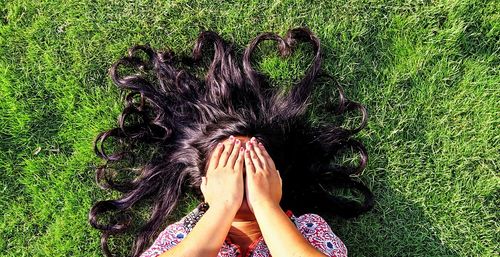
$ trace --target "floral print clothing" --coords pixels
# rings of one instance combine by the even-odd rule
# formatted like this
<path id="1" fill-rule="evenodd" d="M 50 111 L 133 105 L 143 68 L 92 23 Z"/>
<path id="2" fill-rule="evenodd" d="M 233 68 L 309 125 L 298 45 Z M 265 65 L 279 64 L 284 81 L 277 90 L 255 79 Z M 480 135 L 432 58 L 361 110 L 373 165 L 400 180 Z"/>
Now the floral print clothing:
<path id="1" fill-rule="evenodd" d="M 328 256 L 342 257 L 347 256 L 347 250 L 343 242 L 334 234 L 326 221 L 320 215 L 309 213 L 296 217 L 291 210 L 287 210 L 286 214 L 304 237 L 308 240 L 310 244 Z M 209 207 L 206 203 L 200 203 L 198 206 L 180 220 L 168 226 L 162 231 L 154 242 L 140 257 L 156 257 L 175 246 L 186 237 L 189 232 L 193 229 L 197 222 Z M 232 243 L 229 237 L 225 239 L 217 257 L 272 257 L 262 235 L 249 246 L 246 256 L 243 256 L 239 245 Z"/>

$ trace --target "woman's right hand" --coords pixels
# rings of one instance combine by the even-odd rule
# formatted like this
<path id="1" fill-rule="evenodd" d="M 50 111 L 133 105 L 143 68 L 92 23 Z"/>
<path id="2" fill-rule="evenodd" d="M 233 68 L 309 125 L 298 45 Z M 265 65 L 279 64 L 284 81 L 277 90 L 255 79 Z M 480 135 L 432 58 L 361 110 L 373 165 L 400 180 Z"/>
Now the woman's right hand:
<path id="1" fill-rule="evenodd" d="M 229 209 L 237 211 L 240 207 L 242 203 L 244 194 L 244 182 L 243 178 L 244 164 L 244 149 L 241 145 L 241 141 L 232 137 L 217 145 L 212 154 L 209 161 L 209 166 L 205 177 L 202 177 L 202 181 L 200 188 L 205 199 L 209 206 L 219 208 Z"/>

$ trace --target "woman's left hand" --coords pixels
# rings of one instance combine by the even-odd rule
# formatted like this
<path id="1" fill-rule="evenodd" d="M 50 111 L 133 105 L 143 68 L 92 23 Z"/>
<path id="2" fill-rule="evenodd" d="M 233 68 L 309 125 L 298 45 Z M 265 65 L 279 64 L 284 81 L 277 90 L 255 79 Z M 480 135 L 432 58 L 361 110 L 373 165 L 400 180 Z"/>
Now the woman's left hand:
<path id="1" fill-rule="evenodd" d="M 279 173 L 275 166 L 274 162 L 268 153 L 263 144 L 259 142 L 253 137 L 246 143 L 245 158 L 246 180 L 245 179 L 246 200 L 250 210 L 254 212 L 254 208 L 258 208 L 263 205 L 279 205 L 282 195 L 282 180 Z"/>

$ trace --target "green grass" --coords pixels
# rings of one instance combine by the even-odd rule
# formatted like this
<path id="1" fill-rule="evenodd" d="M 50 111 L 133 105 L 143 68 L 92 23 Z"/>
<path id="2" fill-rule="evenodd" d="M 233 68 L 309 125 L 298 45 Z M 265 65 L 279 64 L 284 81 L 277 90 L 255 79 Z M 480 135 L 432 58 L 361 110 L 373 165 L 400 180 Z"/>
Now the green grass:
<path id="1" fill-rule="evenodd" d="M 157 49 L 168 47 L 179 53 L 189 53 L 201 27 L 214 30 L 243 48 L 253 37 L 266 30 L 284 35 L 288 28 L 307 25 L 321 40 L 324 52 L 323 67 L 343 84 L 348 97 L 364 104 L 370 113 L 368 127 L 358 135 L 369 151 L 369 164 L 362 177 L 377 197 L 375 210 L 351 221 L 327 216 L 333 229 L 345 242 L 351 256 L 497 256 L 500 250 L 499 210 L 499 105 L 500 1 L 327 1 L 311 4 L 307 1 L 235 1 L 220 3 L 216 1 L 132 1 L 128 4 L 117 1 L 10 1 L 0 0 L 0 239 L 0 256 L 100 256 L 99 233 L 87 223 L 88 210 L 93 203 L 117 195 L 99 189 L 93 181 L 95 166 L 102 163 L 92 152 L 92 140 L 99 132 L 116 126 L 116 118 L 122 108 L 118 90 L 107 77 L 107 70 L 131 45 L 149 43 Z M 263 71 L 285 87 L 297 78 L 308 64 L 309 52 L 304 48 L 286 61 L 277 58 L 270 43 L 256 61 Z M 315 92 L 314 102 L 318 103 L 335 93 L 327 84 Z M 324 116 L 318 107 L 312 118 Z"/>

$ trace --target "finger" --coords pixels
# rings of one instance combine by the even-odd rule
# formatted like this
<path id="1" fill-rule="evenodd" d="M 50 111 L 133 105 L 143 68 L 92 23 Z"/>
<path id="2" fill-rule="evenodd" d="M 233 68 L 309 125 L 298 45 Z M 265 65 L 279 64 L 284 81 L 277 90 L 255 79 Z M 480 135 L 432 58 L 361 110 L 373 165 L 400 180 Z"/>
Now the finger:
<path id="1" fill-rule="evenodd" d="M 275 164 L 264 145 L 260 142 L 258 142 L 258 148 L 262 150 L 261 151 L 267 162 L 267 163 L 272 170 L 274 170 L 276 169 Z"/>
<path id="2" fill-rule="evenodd" d="M 253 144 L 251 142 L 250 153 L 250 158 L 254 166 L 256 171 L 259 170 L 261 170 L 263 167 L 260 162 L 259 158 L 256 153 L 254 148 L 255 148 Z"/>
<path id="3" fill-rule="evenodd" d="M 241 145 L 241 141 L 237 139 L 236 138 L 232 152 L 230 156 L 226 165 L 227 166 L 231 168 L 234 168 L 236 160 L 237 160 L 238 156 L 240 151 L 239 150 Z"/>
<path id="4" fill-rule="evenodd" d="M 232 135 L 229 139 L 224 142 L 224 150 L 221 155 L 219 162 L 219 167 L 225 167 L 228 159 L 232 151 L 234 143 L 234 138 Z"/>
<path id="5" fill-rule="evenodd" d="M 248 174 L 254 174 L 255 172 L 255 168 L 251 159 L 250 152 L 250 150 L 249 149 L 245 149 L 245 167 L 247 175 L 247 179 L 249 177 Z"/>
<path id="6" fill-rule="evenodd" d="M 267 162 L 266 158 L 265 158 L 261 148 L 257 145 L 257 141 L 254 137 L 252 143 L 254 147 L 254 150 L 259 160 L 260 164 L 263 169 L 263 170 L 267 171 L 269 166 Z"/>
<path id="7" fill-rule="evenodd" d="M 219 142 L 213 151 L 210 160 L 208 170 L 212 170 L 216 168 L 217 168 L 219 161 L 220 155 L 223 148 L 223 144 Z"/>
<path id="8" fill-rule="evenodd" d="M 240 146 L 238 155 L 234 168 L 237 172 L 242 172 L 244 167 L 244 152 L 245 148 L 241 147 Z"/>

